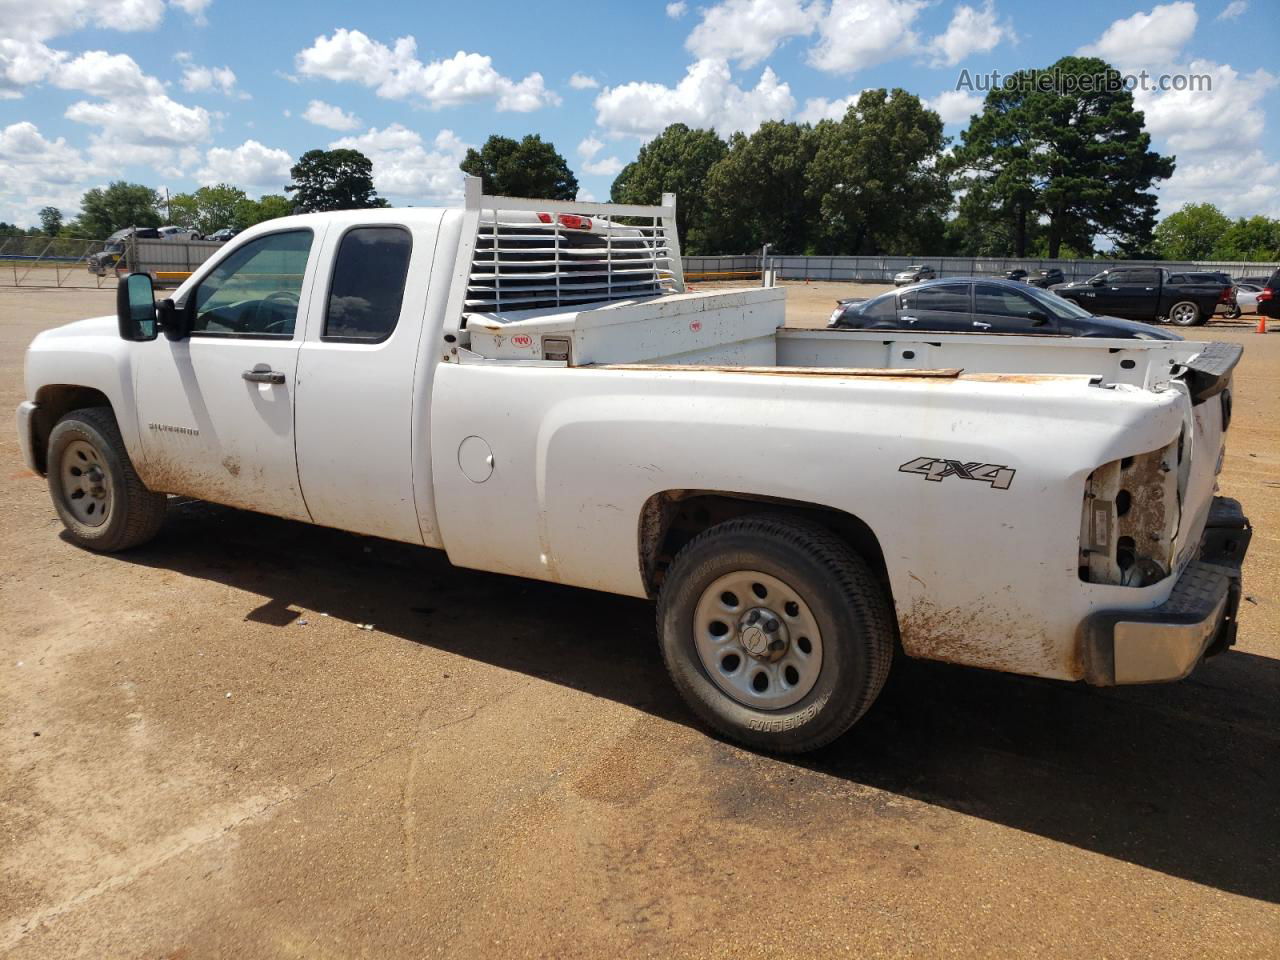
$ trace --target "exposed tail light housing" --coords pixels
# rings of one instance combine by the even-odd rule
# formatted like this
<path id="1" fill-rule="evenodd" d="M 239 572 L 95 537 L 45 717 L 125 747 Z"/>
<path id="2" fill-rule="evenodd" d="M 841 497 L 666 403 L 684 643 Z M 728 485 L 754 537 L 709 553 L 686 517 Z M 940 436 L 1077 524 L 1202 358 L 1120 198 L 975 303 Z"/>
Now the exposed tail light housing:
<path id="1" fill-rule="evenodd" d="M 588 217 L 571 214 L 561 214 L 554 218 L 550 213 L 541 212 L 536 215 L 541 223 L 548 224 L 555 222 L 566 229 L 589 230 L 593 227 L 592 220 Z"/>
<path id="2" fill-rule="evenodd" d="M 1235 289 L 1231 285 L 1223 289 L 1219 302 L 1228 304 L 1234 302 L 1235 298 Z"/>
<path id="3" fill-rule="evenodd" d="M 1257 295 L 1257 301 L 1269 301 L 1273 299 L 1274 293 L 1270 287 L 1264 287 Z"/>

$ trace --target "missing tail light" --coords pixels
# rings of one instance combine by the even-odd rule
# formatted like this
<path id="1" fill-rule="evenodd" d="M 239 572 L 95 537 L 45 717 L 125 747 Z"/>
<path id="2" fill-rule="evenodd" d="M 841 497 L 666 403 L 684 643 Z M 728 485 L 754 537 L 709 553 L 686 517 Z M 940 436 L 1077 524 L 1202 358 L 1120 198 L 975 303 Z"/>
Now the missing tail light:
<path id="1" fill-rule="evenodd" d="M 566 229 L 589 230 L 594 226 L 591 218 L 573 214 L 561 214 L 554 218 L 550 213 L 540 212 L 536 215 L 541 223 L 548 224 L 555 222 Z"/>
<path id="2" fill-rule="evenodd" d="M 1178 482 L 1181 437 L 1161 449 L 1110 462 L 1094 470 L 1087 480 L 1083 506 L 1079 574 L 1084 582 L 1141 587 L 1161 581 L 1172 572 L 1174 564 L 1174 542 L 1180 519 Z"/>

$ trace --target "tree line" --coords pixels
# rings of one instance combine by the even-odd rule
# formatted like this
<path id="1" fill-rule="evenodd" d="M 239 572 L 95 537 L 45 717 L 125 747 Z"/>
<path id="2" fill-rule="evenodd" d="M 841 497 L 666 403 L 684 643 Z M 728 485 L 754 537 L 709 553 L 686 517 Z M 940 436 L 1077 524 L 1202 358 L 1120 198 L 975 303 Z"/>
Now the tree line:
<path id="1" fill-rule="evenodd" d="M 664 192 L 678 193 L 677 218 L 685 253 L 744 253 L 770 243 L 778 253 L 1067 257 L 1095 256 L 1098 237 L 1110 242 L 1110 254 L 1136 258 L 1269 260 L 1280 258 L 1280 222 L 1257 216 L 1232 222 L 1210 204 L 1191 205 L 1157 223 L 1155 185 L 1173 174 L 1176 159 L 1153 152 L 1143 118 L 1118 72 L 1098 58 L 1066 57 L 1046 68 L 1020 71 L 991 91 L 956 142 L 945 136 L 940 115 L 907 90 L 868 89 L 839 117 L 810 124 L 769 120 L 754 132 L 722 138 L 715 131 L 674 124 L 643 146 L 612 182 L 609 198 L 619 203 L 655 204 Z M 206 235 L 222 227 L 240 228 L 289 213 L 387 206 L 374 187 L 371 161 L 355 149 L 309 150 L 294 164 L 284 193 L 252 198 L 229 183 L 211 185 L 163 199 L 149 187 L 121 182 L 85 193 L 78 218 L 64 225 L 56 208 L 41 210 L 41 231 L 102 238 L 118 228 L 170 222 Z M 536 134 L 519 139 L 491 135 L 481 148 L 467 150 L 460 169 L 481 178 L 488 194 L 574 200 L 580 187 L 564 156 Z"/>

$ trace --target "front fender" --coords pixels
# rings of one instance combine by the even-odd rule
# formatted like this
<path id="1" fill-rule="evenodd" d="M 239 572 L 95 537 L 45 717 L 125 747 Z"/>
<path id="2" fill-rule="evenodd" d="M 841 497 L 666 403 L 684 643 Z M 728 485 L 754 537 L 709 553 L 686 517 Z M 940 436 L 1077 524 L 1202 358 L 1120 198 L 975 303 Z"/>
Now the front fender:
<path id="1" fill-rule="evenodd" d="M 27 398 L 38 402 L 42 393 L 51 387 L 70 386 L 91 388 L 104 394 L 112 406 L 128 455 L 137 463 L 142 455 L 134 389 L 132 344 L 119 339 L 116 317 L 106 316 L 71 323 L 42 332 L 32 342 L 25 357 L 25 384 Z"/>

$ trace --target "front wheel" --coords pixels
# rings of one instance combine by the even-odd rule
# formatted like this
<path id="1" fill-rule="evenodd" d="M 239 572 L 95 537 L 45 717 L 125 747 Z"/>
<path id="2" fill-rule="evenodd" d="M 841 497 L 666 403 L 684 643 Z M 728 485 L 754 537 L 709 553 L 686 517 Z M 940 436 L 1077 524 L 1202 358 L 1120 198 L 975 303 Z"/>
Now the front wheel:
<path id="1" fill-rule="evenodd" d="M 700 719 L 728 738 L 756 749 L 793 754 L 819 748 L 842 734 L 866 712 L 882 687 L 890 669 L 895 637 L 889 600 L 864 559 L 827 529 L 808 520 L 764 514 L 728 521 L 705 531 L 682 549 L 668 570 L 658 602 L 659 639 L 666 665 L 678 690 Z"/>
<path id="2" fill-rule="evenodd" d="M 73 543 L 98 552 L 113 552 L 136 546 L 154 537 L 163 522 L 167 498 L 147 489 L 136 473 L 126 451 L 113 413 L 107 408 L 83 408 L 64 415 L 51 431 L 47 452 L 48 483 L 53 504 Z"/>
<path id="3" fill-rule="evenodd" d="M 1169 309 L 1168 320 L 1175 325 L 1186 327 L 1196 325 L 1201 322 L 1201 311 L 1197 304 L 1191 301 L 1181 301 L 1176 303 Z"/>

